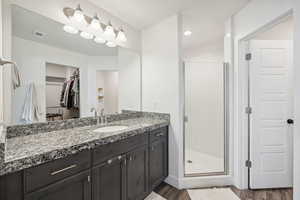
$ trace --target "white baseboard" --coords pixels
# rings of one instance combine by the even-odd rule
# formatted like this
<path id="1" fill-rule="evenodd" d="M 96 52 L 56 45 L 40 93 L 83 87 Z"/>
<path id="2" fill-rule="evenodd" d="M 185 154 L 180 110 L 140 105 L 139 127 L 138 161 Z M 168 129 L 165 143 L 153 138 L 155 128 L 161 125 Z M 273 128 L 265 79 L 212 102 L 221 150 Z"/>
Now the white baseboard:
<path id="1" fill-rule="evenodd" d="M 178 189 L 179 189 L 178 178 L 174 176 L 170 175 L 166 178 L 165 182 L 170 185 Z"/>
<path id="2" fill-rule="evenodd" d="M 179 180 L 178 188 L 181 189 L 202 188 L 209 187 L 226 186 L 233 185 L 233 180 L 232 176 L 208 176 L 206 177 L 185 177 Z"/>

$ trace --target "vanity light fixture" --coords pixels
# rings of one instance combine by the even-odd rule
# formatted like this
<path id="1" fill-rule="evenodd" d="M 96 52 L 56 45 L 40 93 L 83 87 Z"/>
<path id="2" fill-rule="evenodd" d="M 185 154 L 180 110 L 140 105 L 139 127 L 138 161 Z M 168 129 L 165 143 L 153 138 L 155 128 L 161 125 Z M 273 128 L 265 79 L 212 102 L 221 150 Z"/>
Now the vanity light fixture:
<path id="1" fill-rule="evenodd" d="M 121 28 L 118 33 L 117 38 L 116 37 L 117 42 L 126 42 L 127 40 L 126 36 L 125 35 L 124 30 Z"/>
<path id="2" fill-rule="evenodd" d="M 94 15 L 96 16 L 92 19 L 90 24 L 89 26 L 90 30 L 91 28 L 93 31 L 100 32 L 98 31 L 103 32 L 103 30 L 100 23 L 99 19 L 97 15 Z"/>
<path id="3" fill-rule="evenodd" d="M 111 22 L 109 22 L 105 29 L 104 33 L 103 34 L 103 35 L 105 38 L 106 39 L 109 41 L 114 40 L 116 36 L 115 31 L 114 33 L 114 28 L 112 26 Z"/>
<path id="4" fill-rule="evenodd" d="M 78 29 L 77 29 L 72 26 L 68 25 L 64 25 L 63 30 L 68 33 L 73 34 L 77 34 L 79 32 Z"/>
<path id="5" fill-rule="evenodd" d="M 79 4 L 78 6 L 75 10 L 73 16 L 71 18 L 75 20 L 76 22 L 81 23 L 85 22 L 85 17 L 81 8 Z"/>
<path id="6" fill-rule="evenodd" d="M 112 41 L 109 41 L 105 44 L 109 47 L 116 47 L 118 45 L 116 43 Z"/>
<path id="7" fill-rule="evenodd" d="M 94 41 L 97 43 L 102 44 L 103 44 L 107 41 L 101 37 L 95 37 Z"/>
<path id="8" fill-rule="evenodd" d="M 91 34 L 87 32 L 84 31 L 83 30 L 80 34 L 81 37 L 85 39 L 89 39 L 87 40 L 93 39 L 94 36 Z"/>
<path id="9" fill-rule="evenodd" d="M 69 21 L 65 26 L 64 24 L 63 30 L 71 34 L 75 34 L 80 33 L 80 36 L 85 39 L 93 39 L 94 37 L 94 42 L 102 44 L 106 43 L 107 47 L 116 47 L 119 43 L 123 43 L 127 41 L 127 39 L 123 29 L 118 30 L 113 27 L 111 21 L 107 24 L 102 23 L 96 14 L 93 18 L 84 14 L 79 4 L 76 9 L 66 7 L 62 10 Z"/>

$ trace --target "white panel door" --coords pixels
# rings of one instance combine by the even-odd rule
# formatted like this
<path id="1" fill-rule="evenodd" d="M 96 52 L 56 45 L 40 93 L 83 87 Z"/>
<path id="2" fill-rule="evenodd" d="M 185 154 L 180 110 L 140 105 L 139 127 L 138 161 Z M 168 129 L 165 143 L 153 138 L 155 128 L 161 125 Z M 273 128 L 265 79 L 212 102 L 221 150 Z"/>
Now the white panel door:
<path id="1" fill-rule="evenodd" d="M 292 163 L 292 131 L 293 127 L 287 123 L 287 119 L 293 119 L 293 101 L 292 76 L 293 72 L 292 57 L 292 41 L 270 41 L 254 40 L 250 42 L 250 50 L 252 54 L 252 58 L 250 62 L 250 104 L 253 109 L 250 119 L 250 155 L 252 162 L 252 167 L 250 171 L 250 185 L 252 189 L 291 187 L 293 182 Z"/>

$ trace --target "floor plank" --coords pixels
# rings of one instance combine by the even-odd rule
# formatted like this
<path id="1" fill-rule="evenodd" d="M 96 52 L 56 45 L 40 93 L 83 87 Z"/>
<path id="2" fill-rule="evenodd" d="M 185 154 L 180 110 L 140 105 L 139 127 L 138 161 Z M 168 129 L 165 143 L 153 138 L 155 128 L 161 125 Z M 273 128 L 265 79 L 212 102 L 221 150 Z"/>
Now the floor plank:
<path id="1" fill-rule="evenodd" d="M 293 199 L 292 195 L 293 191 L 292 189 L 280 189 L 260 190 L 240 190 L 234 187 L 230 187 L 235 194 L 242 200 L 293 200 Z M 155 192 L 159 194 L 168 200 L 191 200 L 189 197 L 188 192 L 185 190 L 179 190 L 163 182 L 160 186 L 155 189 Z"/>

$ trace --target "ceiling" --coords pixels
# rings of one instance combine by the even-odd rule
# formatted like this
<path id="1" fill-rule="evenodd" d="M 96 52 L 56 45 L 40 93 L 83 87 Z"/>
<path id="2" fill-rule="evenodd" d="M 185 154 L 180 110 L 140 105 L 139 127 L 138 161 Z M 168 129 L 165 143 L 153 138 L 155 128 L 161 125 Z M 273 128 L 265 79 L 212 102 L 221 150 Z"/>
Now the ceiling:
<path id="1" fill-rule="evenodd" d="M 96 43 L 91 40 L 86 40 L 80 37 L 79 34 L 75 35 L 70 34 L 63 31 L 63 25 L 57 22 L 45 17 L 40 15 L 17 6 L 13 6 L 12 11 L 12 35 L 28 40 L 34 41 L 56 47 L 91 56 L 117 56 L 117 48 L 110 48 L 105 45 Z M 44 37 L 39 37 L 32 33 L 36 31 L 44 33 Z"/>
<path id="2" fill-rule="evenodd" d="M 176 13 L 183 13 L 183 26 L 184 30 L 190 30 L 193 32 L 192 36 L 188 38 L 184 37 L 183 44 L 183 48 L 190 48 L 219 40 L 224 36 L 224 23 L 228 18 L 239 10 L 249 2 L 249 0 L 174 0 L 98 0 L 90 0 L 90 1 L 131 25 L 137 29 L 141 30 L 142 29 L 153 24 L 157 23 L 163 19 Z"/>

